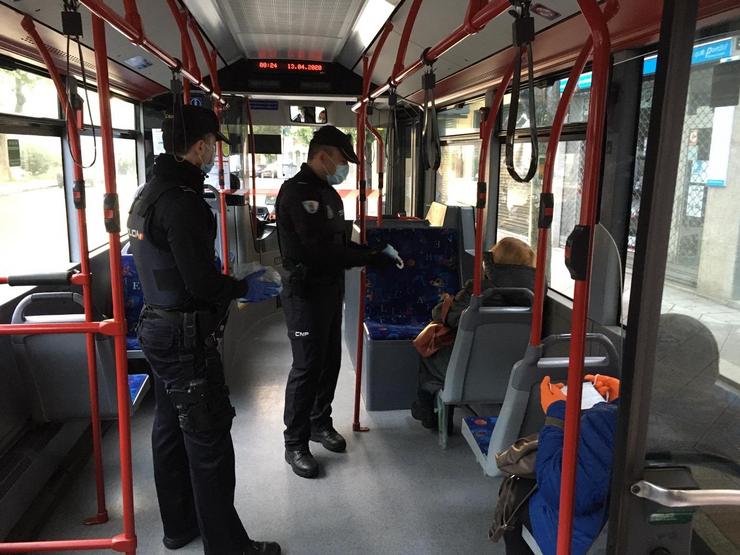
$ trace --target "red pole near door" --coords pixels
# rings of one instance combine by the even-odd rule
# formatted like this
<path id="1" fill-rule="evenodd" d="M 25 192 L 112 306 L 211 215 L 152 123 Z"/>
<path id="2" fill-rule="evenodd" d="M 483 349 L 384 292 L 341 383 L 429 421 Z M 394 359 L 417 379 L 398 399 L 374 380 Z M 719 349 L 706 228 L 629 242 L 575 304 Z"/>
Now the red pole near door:
<path id="1" fill-rule="evenodd" d="M 136 551 L 136 541 L 134 517 L 130 416 L 130 396 L 128 388 L 127 355 L 125 339 L 126 332 L 121 265 L 120 221 L 116 185 L 115 164 L 110 107 L 110 91 L 108 75 L 108 57 L 104 21 L 92 13 L 93 34 L 97 73 L 97 80 L 100 104 L 100 119 L 106 192 L 104 203 L 106 227 L 109 234 L 110 277 L 113 306 L 113 319 L 118 328 L 114 336 L 118 411 L 120 466 L 124 532 L 121 539 L 125 544 L 125 549 L 120 549 L 130 555 L 134 555 Z"/>

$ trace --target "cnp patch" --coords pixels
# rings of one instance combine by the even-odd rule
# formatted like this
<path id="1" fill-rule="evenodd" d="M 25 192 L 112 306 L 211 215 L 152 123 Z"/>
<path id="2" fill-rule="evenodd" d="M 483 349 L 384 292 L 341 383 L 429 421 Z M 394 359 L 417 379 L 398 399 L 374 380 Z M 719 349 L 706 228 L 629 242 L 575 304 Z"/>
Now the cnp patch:
<path id="1" fill-rule="evenodd" d="M 303 201 L 302 204 L 305 210 L 310 214 L 314 214 L 318 211 L 319 207 L 319 203 L 318 201 L 310 200 L 306 200 L 308 201 Z"/>

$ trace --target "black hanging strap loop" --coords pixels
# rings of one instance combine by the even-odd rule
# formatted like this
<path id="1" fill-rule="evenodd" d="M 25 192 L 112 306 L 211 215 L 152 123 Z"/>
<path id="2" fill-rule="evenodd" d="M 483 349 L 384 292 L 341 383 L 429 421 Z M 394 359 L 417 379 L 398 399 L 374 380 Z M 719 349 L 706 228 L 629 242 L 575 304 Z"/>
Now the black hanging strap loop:
<path id="1" fill-rule="evenodd" d="M 425 168 L 437 171 L 441 163 L 441 143 L 439 133 L 436 104 L 434 94 L 434 89 L 436 85 L 436 78 L 433 70 L 432 63 L 427 56 L 429 48 L 423 51 L 421 58 L 426 65 L 427 70 L 422 77 L 422 85 L 424 89 L 424 110 L 425 120 L 423 134 L 422 151 L 422 157 Z"/>
<path id="2" fill-rule="evenodd" d="M 507 123 L 507 129 L 505 147 L 506 164 L 508 172 L 514 180 L 521 183 L 530 181 L 535 175 L 537 170 L 539 154 L 533 81 L 534 77 L 533 65 L 532 42 L 534 38 L 534 20 L 529 14 L 530 0 L 510 0 L 515 9 L 508 12 L 515 17 L 512 27 L 514 45 L 519 48 L 519 54 L 516 58 L 512 81 L 512 91 Z M 519 101 L 521 85 L 521 71 L 522 57 L 525 53 L 527 57 L 528 85 L 528 112 L 530 132 L 531 155 L 529 167 L 526 175 L 522 176 L 517 172 L 514 163 L 514 146 L 516 135 L 516 125 L 519 113 Z"/>

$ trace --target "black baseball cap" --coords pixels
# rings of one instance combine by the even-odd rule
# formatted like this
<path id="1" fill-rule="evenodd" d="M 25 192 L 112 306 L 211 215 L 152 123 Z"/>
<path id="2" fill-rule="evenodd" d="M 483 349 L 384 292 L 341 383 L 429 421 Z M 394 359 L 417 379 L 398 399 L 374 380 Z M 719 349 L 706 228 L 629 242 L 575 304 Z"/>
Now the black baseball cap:
<path id="1" fill-rule="evenodd" d="M 356 165 L 359 161 L 353 147 L 351 135 L 344 133 L 334 126 L 327 125 L 320 127 L 314 134 L 310 144 L 316 145 L 331 146 L 338 148 L 345 158 Z"/>
<path id="2" fill-rule="evenodd" d="M 169 151 L 174 150 L 179 152 L 188 150 L 193 144 L 211 134 L 215 135 L 216 139 L 228 143 L 228 138 L 221 133 L 218 118 L 212 110 L 202 107 L 190 105 L 176 106 L 174 115 L 168 115 L 163 122 L 163 137 L 165 148 Z"/>

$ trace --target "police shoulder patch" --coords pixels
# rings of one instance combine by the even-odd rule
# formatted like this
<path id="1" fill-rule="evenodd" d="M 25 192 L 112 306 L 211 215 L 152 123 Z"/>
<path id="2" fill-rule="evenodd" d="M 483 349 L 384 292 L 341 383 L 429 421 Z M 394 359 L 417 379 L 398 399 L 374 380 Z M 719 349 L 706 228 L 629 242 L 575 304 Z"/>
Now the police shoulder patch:
<path id="1" fill-rule="evenodd" d="M 314 200 L 307 200 L 302 202 L 302 204 L 305 210 L 310 214 L 314 214 L 318 211 L 319 207 L 319 202 Z"/>

